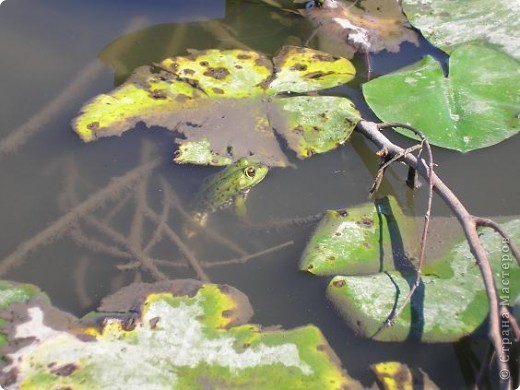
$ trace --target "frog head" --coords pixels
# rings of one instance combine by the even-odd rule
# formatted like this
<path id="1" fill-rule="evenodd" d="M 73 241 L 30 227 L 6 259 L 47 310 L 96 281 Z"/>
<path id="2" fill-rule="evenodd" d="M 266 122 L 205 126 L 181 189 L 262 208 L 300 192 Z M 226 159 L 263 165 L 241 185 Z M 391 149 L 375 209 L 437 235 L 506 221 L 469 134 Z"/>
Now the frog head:
<path id="1" fill-rule="evenodd" d="M 236 188 L 239 192 L 247 192 L 253 187 L 265 178 L 269 170 L 268 166 L 258 162 L 251 162 L 246 158 L 240 158 L 230 168 L 229 176 L 234 181 Z"/>

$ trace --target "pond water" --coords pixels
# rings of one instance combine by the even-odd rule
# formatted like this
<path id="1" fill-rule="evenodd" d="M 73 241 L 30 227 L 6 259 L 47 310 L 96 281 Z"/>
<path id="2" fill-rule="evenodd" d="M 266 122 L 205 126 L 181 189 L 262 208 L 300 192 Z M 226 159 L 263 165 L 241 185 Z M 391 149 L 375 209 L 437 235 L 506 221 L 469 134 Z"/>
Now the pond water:
<path id="1" fill-rule="evenodd" d="M 70 122 L 84 103 L 97 94 L 109 91 L 126 78 L 135 67 L 171 56 L 186 54 L 186 49 L 231 48 L 240 44 L 272 56 L 285 44 L 303 44 L 313 30 L 304 18 L 270 7 L 261 1 L 179 0 L 124 1 L 36 0 L 6 0 L 0 7 L 0 118 L 0 178 L 3 185 L 0 192 L 1 278 L 36 284 L 46 292 L 56 306 L 80 316 L 97 307 L 100 299 L 134 280 L 154 281 L 150 274 L 133 269 L 120 270 L 117 265 L 129 263 L 125 256 L 93 249 L 101 241 L 113 247 L 125 247 L 113 233 L 144 243 L 152 237 L 155 226 L 147 222 L 139 229 L 139 216 L 134 211 L 137 203 L 124 198 L 131 188 L 114 189 L 80 220 L 83 242 L 69 234 L 77 219 L 60 220 L 72 207 L 107 188 L 114 180 L 146 162 L 162 159 L 148 177 L 138 182 L 149 205 L 160 215 L 165 188 L 171 188 L 186 208 L 202 180 L 219 168 L 179 166 L 171 162 L 175 147 L 172 132 L 140 126 L 120 137 L 105 138 L 86 145 L 72 132 Z M 298 260 L 314 225 L 273 223 L 316 214 L 328 209 L 348 207 L 365 202 L 378 162 L 371 144 L 355 133 L 350 142 L 335 151 L 303 161 L 288 153 L 296 168 L 272 169 L 266 179 L 252 191 L 247 201 L 251 225 L 244 227 L 231 212 L 226 211 L 210 216 L 210 227 L 239 246 L 242 253 L 229 244 L 201 235 L 186 244 L 199 257 L 211 282 L 232 284 L 248 295 L 255 311 L 253 322 L 290 328 L 312 323 L 321 329 L 351 376 L 370 387 L 374 379 L 367 367 L 374 362 L 397 360 L 422 369 L 443 389 L 467 387 L 473 375 L 467 362 L 473 359 L 469 346 L 474 342 L 432 345 L 413 343 L 376 343 L 354 336 L 325 298 L 326 279 L 298 272 Z M 493 216 L 517 216 L 520 187 L 516 152 L 520 147 L 520 137 L 516 136 L 496 146 L 467 154 L 433 148 L 438 173 L 474 214 Z M 425 203 L 424 190 L 412 194 L 402 182 L 407 170 L 398 166 L 390 170 L 380 192 L 395 195 L 407 214 L 421 216 Z M 374 78 L 411 63 L 427 53 L 441 54 L 424 42 L 418 47 L 406 43 L 399 54 L 382 53 L 372 57 Z M 368 121 L 376 119 L 363 102 L 359 87 L 367 79 L 363 55 L 353 59 L 359 73 L 354 81 L 330 93 L 351 98 Z M 153 257 L 185 263 L 179 250 L 165 239 L 155 246 Z M 171 279 L 196 276 L 188 267 L 159 267 Z M 274 250 L 243 263 L 227 265 L 217 263 L 270 249 Z M 182 230 L 182 215 L 174 209 L 168 219 L 173 229 Z M 434 201 L 434 216 L 450 216 L 447 208 L 438 200 Z M 103 231 L 96 223 L 109 220 L 112 231 Z M 395 134 L 391 140 L 407 146 L 411 142 Z M 457 222 L 449 219 L 447 223 L 456 227 Z M 16 258 L 8 267 L 5 260 Z"/>

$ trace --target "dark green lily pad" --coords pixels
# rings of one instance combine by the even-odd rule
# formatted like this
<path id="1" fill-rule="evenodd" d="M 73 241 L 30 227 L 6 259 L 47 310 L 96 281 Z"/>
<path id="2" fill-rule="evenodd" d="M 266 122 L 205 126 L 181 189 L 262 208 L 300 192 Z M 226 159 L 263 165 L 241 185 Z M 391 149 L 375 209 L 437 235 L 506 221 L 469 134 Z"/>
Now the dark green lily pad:
<path id="1" fill-rule="evenodd" d="M 520 6 L 517 1 L 501 0 L 494 1 L 480 0 L 455 1 L 449 0 L 403 0 L 403 6 L 404 10 L 410 21 L 414 26 L 421 30 L 425 37 L 435 45 L 449 52 L 457 45 L 476 40 L 487 42 L 498 46 L 504 52 L 520 61 Z"/>
<path id="2" fill-rule="evenodd" d="M 520 64 L 515 60 L 502 53 L 487 47 L 475 45 L 469 45 L 456 48 L 450 57 L 449 68 L 449 78 L 444 76 L 439 64 L 430 56 L 411 67 L 373 80 L 363 86 L 363 93 L 368 103 L 381 120 L 388 122 L 405 122 L 421 130 L 432 144 L 446 148 L 465 152 L 494 145 L 516 134 L 520 129 Z M 409 132 L 399 130 L 403 135 L 410 136 Z"/>
<path id="3" fill-rule="evenodd" d="M 267 388 L 275 383 L 282 388 L 300 389 L 315 388 L 325 389 L 360 388 L 359 384 L 346 375 L 320 331 L 315 326 L 307 326 L 288 331 L 264 331 L 258 326 L 245 323 L 252 314 L 247 297 L 232 287 L 184 280 L 147 285 L 142 283 L 130 286 L 104 302 L 101 310 L 118 310 L 113 313 L 99 312 L 90 315 L 75 327 L 74 334 L 47 326 L 45 314 L 37 306 L 27 310 L 29 318 L 16 325 L 16 333 L 35 338 L 32 343 L 10 354 L 10 363 L 3 368 L 4 377 L 9 376 L 13 387 L 28 389 L 57 388 L 79 388 L 98 389 L 113 388 L 115 383 L 120 388 L 189 389 L 203 387 L 216 388 Z"/>
<path id="4" fill-rule="evenodd" d="M 361 335 L 383 341 L 400 341 L 412 339 L 428 342 L 453 342 L 476 331 L 486 320 L 489 309 L 481 275 L 465 239 L 454 246 L 447 255 L 425 270 L 422 282 L 412 299 L 411 305 L 407 305 L 392 327 L 383 328 L 380 332 L 376 332 L 395 307 L 399 307 L 415 279 L 414 275 L 393 271 L 367 276 L 336 276 L 329 284 L 327 294 L 348 325 Z M 520 271 L 507 247 L 500 236 L 489 229 L 484 229 L 480 237 L 488 253 L 495 276 L 500 299 L 504 304 L 513 305 L 513 300 L 520 292 Z M 520 241 L 520 220 L 516 219 L 502 225 L 510 233 L 517 246 Z M 437 275 L 446 275 L 448 266 L 452 277 L 444 278 Z"/>
<path id="5" fill-rule="evenodd" d="M 412 218 L 404 216 L 402 211 L 393 196 L 347 210 L 329 210 L 325 214 L 306 247 L 300 261 L 300 269 L 318 275 L 363 275 L 410 267 L 410 263 L 406 263 L 409 246 L 417 243 L 417 229 Z"/>
<path id="6" fill-rule="evenodd" d="M 80 114 L 72 123 L 74 130 L 85 143 L 106 136 L 119 135 L 143 121 L 147 126 L 158 126 L 173 130 L 181 135 L 175 141 L 180 145 L 175 157 L 175 162 L 216 165 L 225 165 L 244 157 L 272 166 L 285 166 L 290 165 L 271 126 L 272 116 L 284 115 L 285 108 L 291 117 L 290 129 L 279 123 L 276 129 L 300 158 L 331 150 L 346 140 L 361 116 L 347 98 L 314 97 L 306 101 L 300 97 L 282 98 L 275 95 L 281 92 L 306 92 L 333 87 L 347 82 L 354 77 L 355 70 L 350 62 L 315 50 L 297 47 L 284 47 L 273 62 L 257 52 L 241 50 L 217 50 L 193 51 L 190 56 L 169 58 L 155 65 L 139 67 L 126 82 L 110 93 L 97 96 L 83 107 Z M 338 126 L 338 120 L 321 121 L 319 134 L 310 135 L 308 131 L 290 132 L 295 127 L 306 128 L 309 124 L 305 121 L 317 115 L 329 118 L 348 117 L 347 121 Z M 295 106 L 305 110 L 305 115 L 295 115 Z M 335 99 L 332 106 L 330 99 Z"/>

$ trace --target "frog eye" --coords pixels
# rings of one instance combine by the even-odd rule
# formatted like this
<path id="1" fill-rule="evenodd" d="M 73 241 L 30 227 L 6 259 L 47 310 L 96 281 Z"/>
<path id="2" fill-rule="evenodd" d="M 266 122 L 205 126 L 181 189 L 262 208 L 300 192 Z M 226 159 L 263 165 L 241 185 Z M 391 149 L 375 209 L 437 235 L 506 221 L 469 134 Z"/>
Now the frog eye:
<path id="1" fill-rule="evenodd" d="M 254 177 L 256 173 L 256 169 L 252 167 L 247 167 L 249 168 L 244 169 L 244 174 L 249 178 L 254 178 Z"/>

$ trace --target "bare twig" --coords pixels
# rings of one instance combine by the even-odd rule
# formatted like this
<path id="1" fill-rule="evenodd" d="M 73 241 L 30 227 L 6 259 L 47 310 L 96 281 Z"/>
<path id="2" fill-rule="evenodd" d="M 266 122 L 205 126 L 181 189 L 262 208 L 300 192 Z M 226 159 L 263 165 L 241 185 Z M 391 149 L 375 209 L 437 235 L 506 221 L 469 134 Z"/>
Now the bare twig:
<path id="1" fill-rule="evenodd" d="M 116 246 L 108 245 L 98 240 L 93 239 L 88 237 L 82 232 L 78 224 L 72 230 L 68 232 L 68 236 L 74 240 L 77 245 L 84 247 L 92 251 L 120 259 L 134 259 L 134 256 L 127 252 L 122 250 Z"/>
<path id="2" fill-rule="evenodd" d="M 485 289 L 488 297 L 489 308 L 490 312 L 489 317 L 489 337 L 495 350 L 500 354 L 503 340 L 501 336 L 500 327 L 500 311 L 497 291 L 491 267 L 488 260 L 487 254 L 479 239 L 476 220 L 466 209 L 457 197 L 435 173 L 431 172 L 427 164 L 422 160 L 417 159 L 415 156 L 409 154 L 403 156 L 403 160 L 410 166 L 417 170 L 424 178 L 429 178 L 434 191 L 439 195 L 450 208 L 459 221 L 463 229 L 471 251 L 481 272 Z M 379 130 L 378 125 L 375 123 L 361 120 L 355 130 L 373 142 L 379 148 L 385 148 L 392 155 L 403 153 L 403 149 L 389 141 Z M 500 370 L 507 370 L 507 363 L 501 359 L 496 359 Z M 507 389 L 509 381 L 501 380 L 501 388 Z"/>
<path id="3" fill-rule="evenodd" d="M 157 280 L 167 280 L 168 277 L 158 270 L 153 262 L 140 248 L 135 246 L 133 242 L 129 241 L 126 237 L 109 226 L 97 220 L 95 217 L 84 217 L 85 222 L 103 234 L 121 245 L 141 263 L 142 268 L 148 272 Z"/>
<path id="4" fill-rule="evenodd" d="M 77 263 L 75 271 L 73 277 L 74 279 L 79 302 L 81 307 L 85 308 L 91 305 L 92 301 L 88 294 L 86 284 L 86 276 L 89 263 L 90 259 L 86 256 L 82 256 Z"/>
<path id="5" fill-rule="evenodd" d="M 178 234 L 174 231 L 167 225 L 163 226 L 163 230 L 167 237 L 169 237 L 181 251 L 187 259 L 192 268 L 196 273 L 199 279 L 204 282 L 210 282 L 210 279 L 201 266 L 199 261 L 192 252 L 182 240 Z M 146 216 L 157 224 L 161 224 L 161 216 L 149 207 L 145 205 L 143 210 Z M 168 191 L 167 187 L 164 191 Z"/>
<path id="6" fill-rule="evenodd" d="M 423 164 L 427 165 L 428 195 L 427 205 L 424 217 L 425 221 L 423 227 L 420 244 L 420 250 L 417 267 L 416 268 L 416 278 L 407 295 L 404 299 L 400 306 L 387 320 L 388 325 L 392 324 L 395 318 L 399 317 L 402 312 L 411 299 L 414 293 L 419 286 L 421 281 L 422 268 L 424 263 L 425 251 L 427 238 L 429 227 L 433 195 L 433 183 L 432 179 L 433 169 L 433 157 L 430 144 L 422 132 L 409 125 L 398 123 L 383 123 L 377 125 L 378 130 L 389 128 L 401 127 L 411 131 L 421 138 L 421 143 L 415 147 L 407 148 L 401 153 L 397 153 L 389 160 L 387 164 L 390 164 L 395 158 L 399 159 L 405 156 L 415 149 L 421 149 L 424 147 L 426 151 L 427 161 L 421 160 Z"/>
<path id="7" fill-rule="evenodd" d="M 519 265 L 520 265 L 520 252 L 513 242 L 511 236 L 498 224 L 492 220 L 488 218 L 477 217 L 473 216 L 474 220 L 477 226 L 482 226 L 490 228 L 495 231 L 503 237 L 511 252 Z"/>
<path id="8" fill-rule="evenodd" d="M 280 250 L 286 247 L 294 244 L 294 241 L 288 241 L 283 243 L 267 249 L 248 255 L 238 258 L 221 261 L 211 262 L 204 262 L 203 265 L 208 268 L 220 266 L 230 265 L 237 264 L 243 264 L 257 257 L 262 256 L 266 254 Z"/>

